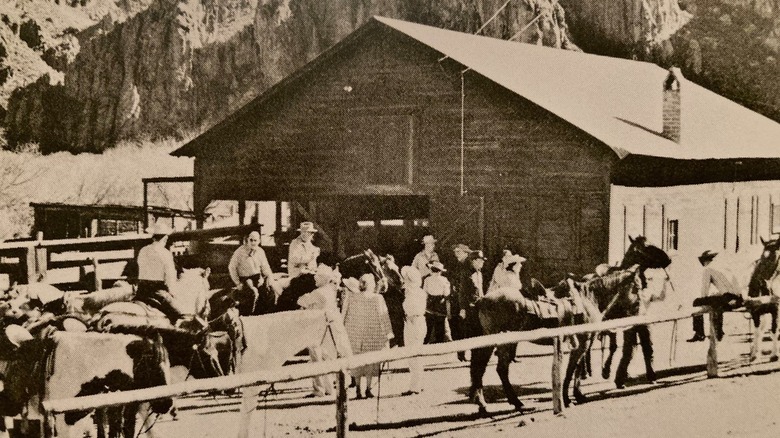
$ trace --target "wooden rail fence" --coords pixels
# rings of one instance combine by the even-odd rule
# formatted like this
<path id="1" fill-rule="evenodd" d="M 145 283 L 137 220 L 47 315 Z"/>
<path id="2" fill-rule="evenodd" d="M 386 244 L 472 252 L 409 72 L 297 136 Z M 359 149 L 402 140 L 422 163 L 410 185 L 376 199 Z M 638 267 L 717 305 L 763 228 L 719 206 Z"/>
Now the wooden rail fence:
<path id="1" fill-rule="evenodd" d="M 658 315 L 645 315 L 551 329 L 542 329 L 520 332 L 508 332 L 455 341 L 449 343 L 397 348 L 362 354 L 331 361 L 301 364 L 235 375 L 183 382 L 164 386 L 114 393 L 45 401 L 43 405 L 47 415 L 100 408 L 163 398 L 181 396 L 203 391 L 221 391 L 259 385 L 293 381 L 334 373 L 338 374 L 339 391 L 337 396 L 336 431 L 339 438 L 348 436 L 346 384 L 349 371 L 362 366 L 417 357 L 441 355 L 478 348 L 546 339 L 555 339 L 552 371 L 553 409 L 556 414 L 563 412 L 562 373 L 564 356 L 562 339 L 567 336 L 605 331 L 686 319 L 697 315 L 710 314 L 710 341 L 706 361 L 707 377 L 718 377 L 717 342 L 712 321 L 713 311 L 707 307 L 697 307 L 686 310 Z"/>

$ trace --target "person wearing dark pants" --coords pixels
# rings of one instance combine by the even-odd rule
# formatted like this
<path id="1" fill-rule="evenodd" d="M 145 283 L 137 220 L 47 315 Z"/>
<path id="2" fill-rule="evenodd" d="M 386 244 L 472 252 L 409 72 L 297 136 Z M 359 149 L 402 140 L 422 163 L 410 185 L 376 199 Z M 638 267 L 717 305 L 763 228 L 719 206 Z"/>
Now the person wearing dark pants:
<path id="1" fill-rule="evenodd" d="M 697 258 L 704 268 L 701 293 L 701 297 L 705 297 L 715 295 L 721 295 L 729 293 L 736 295 L 740 295 L 736 280 L 723 263 L 713 262 L 718 253 L 706 250 Z M 704 327 L 704 319 L 703 315 L 698 315 L 693 318 L 693 324 L 694 336 L 687 342 L 694 342 L 705 340 Z M 717 339 L 721 340 L 724 334 L 723 329 L 723 313 L 718 311 L 714 313 L 713 323 L 714 322 Z M 711 286 L 716 290 L 711 294 Z"/>
<path id="2" fill-rule="evenodd" d="M 633 356 L 634 348 L 639 342 L 643 353 L 646 371 L 646 378 L 649 383 L 654 383 L 657 378 L 653 369 L 653 346 L 649 329 L 647 325 L 637 325 L 624 331 L 623 339 L 622 356 L 617 368 L 615 378 L 616 387 L 619 389 L 623 388 L 628 377 L 628 367 Z M 670 278 L 666 276 L 661 290 L 657 293 L 649 288 L 642 289 L 637 292 L 636 303 L 638 306 L 638 315 L 644 315 L 647 313 L 652 302 L 665 300 L 666 296 L 666 290 Z"/>
<path id="3" fill-rule="evenodd" d="M 465 312 L 460 311 L 468 308 L 468 300 L 466 294 L 467 283 L 470 279 L 471 269 L 469 260 L 467 260 L 471 250 L 466 244 L 458 244 L 453 247 L 453 253 L 457 261 L 456 265 L 451 271 L 450 279 L 452 300 L 450 301 L 451 305 L 449 319 L 449 323 L 453 340 L 459 340 L 465 338 Z M 457 352 L 458 358 L 462 362 L 466 361 L 465 352 Z"/>
<path id="4" fill-rule="evenodd" d="M 183 317 L 183 313 L 172 294 L 171 291 L 177 280 L 176 269 L 172 255 L 166 246 L 169 234 L 173 231 L 165 223 L 158 223 L 147 228 L 147 233 L 152 235 L 152 242 L 140 250 L 137 258 L 138 268 L 138 288 L 136 292 L 136 299 L 160 310 L 174 324 Z"/>
<path id="5" fill-rule="evenodd" d="M 637 342 L 639 342 L 643 353 L 646 370 L 646 375 L 648 382 L 653 383 L 656 378 L 652 363 L 653 361 L 653 347 L 648 326 L 644 325 L 638 325 L 624 331 L 623 340 L 622 356 L 617 369 L 615 377 L 615 382 L 618 389 L 623 388 L 628 376 L 628 367 L 633 356 L 633 352 Z"/>

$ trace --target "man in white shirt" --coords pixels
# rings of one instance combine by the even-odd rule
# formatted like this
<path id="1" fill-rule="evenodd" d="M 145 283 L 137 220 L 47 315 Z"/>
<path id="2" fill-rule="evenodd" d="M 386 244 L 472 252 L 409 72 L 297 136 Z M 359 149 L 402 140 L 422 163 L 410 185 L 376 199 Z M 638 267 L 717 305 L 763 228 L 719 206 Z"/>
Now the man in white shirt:
<path id="1" fill-rule="evenodd" d="M 707 250 L 699 256 L 699 260 L 704 269 L 702 281 L 701 297 L 705 297 L 710 296 L 711 286 L 717 291 L 712 295 L 722 295 L 728 293 L 736 295 L 740 295 L 738 286 L 733 274 L 729 273 L 725 266 L 721 266 L 713 265 L 712 263 L 718 253 Z M 698 315 L 693 317 L 693 324 L 694 336 L 687 342 L 696 342 L 705 340 L 704 327 L 704 319 L 703 315 Z M 713 316 L 717 337 L 720 341 L 724 335 L 722 326 L 723 322 L 723 316 L 722 312 L 715 312 Z"/>
<path id="2" fill-rule="evenodd" d="M 260 287 L 264 284 L 270 286 L 272 290 L 276 291 L 276 286 L 273 278 L 273 274 L 265 253 L 260 244 L 260 235 L 258 231 L 253 231 L 247 236 L 245 244 L 236 249 L 231 258 L 228 267 L 230 277 L 238 290 L 249 294 L 246 301 L 251 301 L 246 308 L 247 314 L 254 314 L 257 303 L 260 296 Z"/>
<path id="3" fill-rule="evenodd" d="M 287 265 L 288 273 L 291 278 L 297 277 L 303 273 L 314 273 L 317 268 L 317 259 L 320 254 L 320 248 L 316 247 L 312 242 L 314 234 L 318 231 L 312 222 L 302 222 L 297 230 L 301 234 L 290 242 L 288 252 Z"/>
<path id="4" fill-rule="evenodd" d="M 136 299 L 160 310 L 175 324 L 184 314 L 171 293 L 177 281 L 176 269 L 172 255 L 166 246 L 171 229 L 165 224 L 161 222 L 147 228 L 146 232 L 152 235 L 153 242 L 140 250 L 137 260 L 138 266 L 138 288 L 136 292 Z"/>
<path id="5" fill-rule="evenodd" d="M 422 238 L 423 249 L 414 258 L 411 266 L 418 270 L 422 276 L 424 281 L 431 273 L 431 270 L 429 266 L 432 263 L 440 261 L 438 254 L 435 252 L 436 240 L 433 235 L 427 235 Z"/>

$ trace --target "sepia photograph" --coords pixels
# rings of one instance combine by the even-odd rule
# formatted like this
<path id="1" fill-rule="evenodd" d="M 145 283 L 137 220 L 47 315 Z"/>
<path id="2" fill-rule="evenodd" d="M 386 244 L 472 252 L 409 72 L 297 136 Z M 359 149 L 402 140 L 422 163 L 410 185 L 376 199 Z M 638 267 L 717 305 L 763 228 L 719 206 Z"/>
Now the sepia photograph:
<path id="1" fill-rule="evenodd" d="M 0 0 L 0 438 L 500 437 L 661 438 L 777 437 L 780 426 L 780 0 Z"/>

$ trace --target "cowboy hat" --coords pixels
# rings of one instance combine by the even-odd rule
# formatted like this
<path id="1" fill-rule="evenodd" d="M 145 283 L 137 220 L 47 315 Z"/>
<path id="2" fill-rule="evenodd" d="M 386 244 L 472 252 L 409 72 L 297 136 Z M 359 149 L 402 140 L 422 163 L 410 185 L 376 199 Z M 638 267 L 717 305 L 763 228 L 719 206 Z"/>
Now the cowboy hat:
<path id="1" fill-rule="evenodd" d="M 482 250 L 474 250 L 469 253 L 469 260 L 478 260 L 476 259 L 486 260 L 486 258 Z"/>
<path id="2" fill-rule="evenodd" d="M 705 250 L 698 258 L 701 264 L 702 263 L 713 260 L 718 254 L 717 252 L 713 252 L 709 250 Z"/>
<path id="3" fill-rule="evenodd" d="M 5 329 L 5 334 L 7 338 L 11 343 L 17 347 L 19 347 L 22 342 L 28 341 L 34 339 L 34 338 L 29 331 L 18 325 L 10 324 Z"/>
<path id="4" fill-rule="evenodd" d="M 355 292 L 360 292 L 360 281 L 357 279 L 353 277 L 348 277 L 350 278 L 343 278 L 342 281 L 343 285 L 350 291 Z"/>
<path id="5" fill-rule="evenodd" d="M 461 243 L 452 246 L 453 251 L 461 251 L 468 254 L 472 252 L 472 251 L 469 246 Z"/>
<path id="6" fill-rule="evenodd" d="M 432 261 L 427 264 L 428 268 L 435 272 L 447 272 L 442 263 L 438 261 Z"/>
<path id="7" fill-rule="evenodd" d="M 319 231 L 315 228 L 315 227 L 313 222 L 311 222 L 305 221 L 307 222 L 302 222 L 301 221 L 300 226 L 297 230 L 297 231 L 302 232 L 310 232 L 315 233 Z"/>
<path id="8" fill-rule="evenodd" d="M 422 238 L 422 242 L 423 244 L 436 243 L 436 240 L 433 235 L 426 235 Z"/>
<path id="9" fill-rule="evenodd" d="M 146 233 L 155 236 L 171 235 L 172 231 L 171 227 L 165 222 L 159 221 L 146 228 Z"/>

